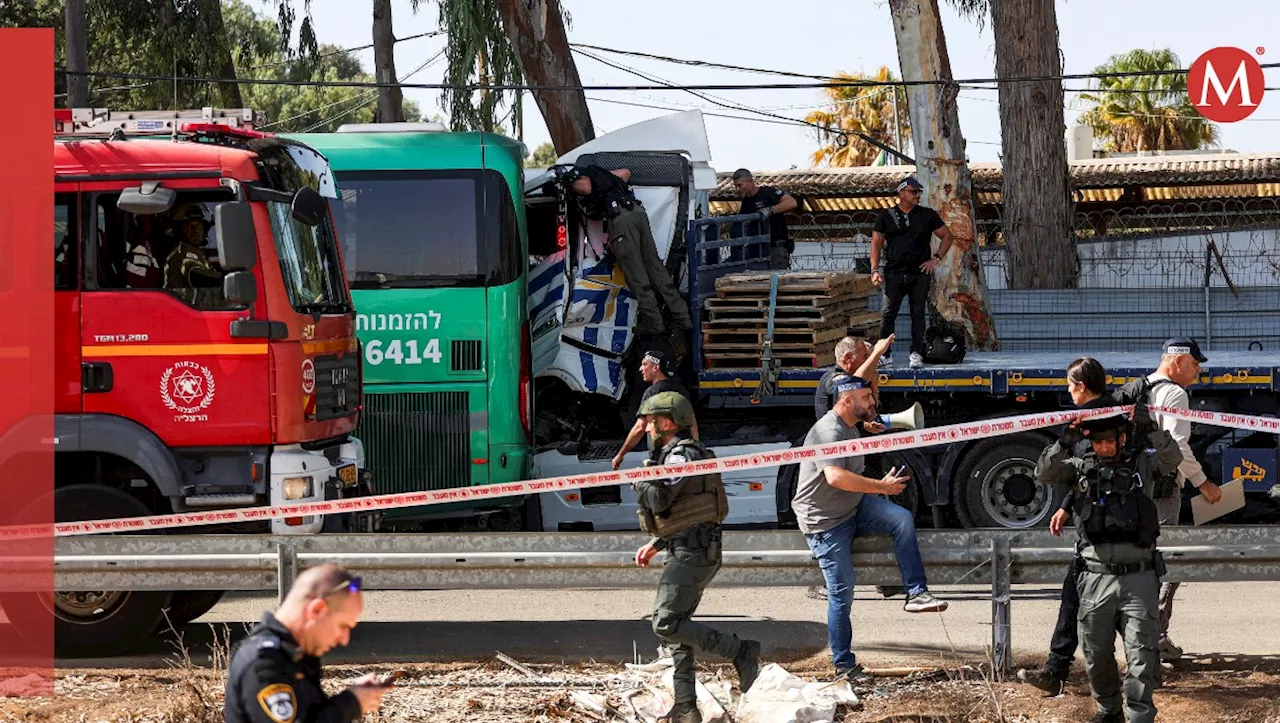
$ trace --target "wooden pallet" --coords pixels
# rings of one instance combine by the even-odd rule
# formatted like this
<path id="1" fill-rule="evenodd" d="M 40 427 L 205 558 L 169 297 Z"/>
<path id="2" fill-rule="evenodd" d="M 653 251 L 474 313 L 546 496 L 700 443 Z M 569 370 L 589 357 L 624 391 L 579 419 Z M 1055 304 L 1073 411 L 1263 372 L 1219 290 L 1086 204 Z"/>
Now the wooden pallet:
<path id="1" fill-rule="evenodd" d="M 806 368 L 834 364 L 834 349 L 837 342 L 852 331 L 872 329 L 880 323 L 880 313 L 868 311 L 868 299 L 879 291 L 870 281 L 870 276 L 846 272 L 793 271 L 780 274 L 773 302 L 773 354 L 783 367 Z M 768 332 L 772 275 L 765 273 L 728 274 L 716 281 L 717 296 L 706 300 L 707 320 L 703 326 L 703 347 L 708 369 L 758 366 Z"/>
<path id="2" fill-rule="evenodd" d="M 715 354 L 706 354 L 706 366 L 707 370 L 726 369 L 757 369 L 760 365 L 760 353 L 738 352 L 719 352 Z M 778 360 L 782 368 L 820 368 L 832 366 L 835 362 L 834 355 L 830 353 L 819 355 L 810 354 L 788 353 L 783 354 L 775 352 L 774 358 Z"/>
<path id="3" fill-rule="evenodd" d="M 875 290 L 869 275 L 850 272 L 794 271 L 779 273 L 778 280 L 778 295 L 836 296 L 843 291 Z M 763 295 L 767 298 L 771 287 L 772 273 L 742 273 L 738 274 L 727 274 L 717 279 L 715 285 L 718 295 L 723 298 L 732 295 Z"/>

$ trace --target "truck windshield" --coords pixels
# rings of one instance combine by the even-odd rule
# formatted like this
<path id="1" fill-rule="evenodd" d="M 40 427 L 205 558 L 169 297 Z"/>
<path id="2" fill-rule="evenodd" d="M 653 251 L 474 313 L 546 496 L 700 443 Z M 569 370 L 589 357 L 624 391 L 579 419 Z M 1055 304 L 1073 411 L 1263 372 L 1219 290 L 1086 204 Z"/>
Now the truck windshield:
<path id="1" fill-rule="evenodd" d="M 350 286 L 354 289 L 379 289 L 484 286 L 490 278 L 492 262 L 487 248 L 483 185 L 480 171 L 461 170 L 449 171 L 336 172 L 341 199 L 331 201 Z"/>
<path id="2" fill-rule="evenodd" d="M 342 277 L 333 230 L 327 220 L 314 227 L 302 223 L 293 218 L 288 204 L 270 200 L 267 205 L 285 287 L 292 307 L 300 312 L 343 313 L 349 311 L 343 291 Z"/>

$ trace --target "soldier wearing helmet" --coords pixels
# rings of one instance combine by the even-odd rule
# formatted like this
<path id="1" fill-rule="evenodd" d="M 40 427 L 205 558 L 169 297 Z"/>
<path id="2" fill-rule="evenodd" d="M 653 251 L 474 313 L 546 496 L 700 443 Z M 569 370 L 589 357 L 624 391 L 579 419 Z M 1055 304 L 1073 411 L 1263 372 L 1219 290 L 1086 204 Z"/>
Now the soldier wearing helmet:
<path id="1" fill-rule="evenodd" d="M 176 245 L 166 258 L 164 272 L 164 288 L 190 304 L 202 306 L 219 294 L 222 275 L 214 269 L 205 249 L 208 230 L 213 226 L 212 222 L 206 220 L 202 206 L 197 203 L 187 203 L 176 208 L 171 215 L 173 236 Z"/>
<path id="2" fill-rule="evenodd" d="M 721 568 L 721 524 L 727 515 L 727 498 L 718 472 L 632 482 L 638 497 L 640 527 L 654 538 L 636 552 L 636 564 L 644 568 L 660 550 L 667 550 L 669 556 L 661 574 L 652 622 L 653 630 L 671 649 L 674 664 L 673 679 L 674 705 L 664 719 L 674 723 L 701 723 L 701 717 L 696 705 L 696 684 L 693 652 L 695 647 L 732 661 L 738 674 L 741 693 L 747 692 L 759 672 L 759 641 L 743 640 L 691 620 L 705 589 Z M 640 414 L 645 416 L 651 452 L 646 465 L 681 464 L 714 457 L 713 453 L 689 434 L 696 422 L 691 402 L 678 392 L 665 391 L 649 396 L 640 407 Z"/>

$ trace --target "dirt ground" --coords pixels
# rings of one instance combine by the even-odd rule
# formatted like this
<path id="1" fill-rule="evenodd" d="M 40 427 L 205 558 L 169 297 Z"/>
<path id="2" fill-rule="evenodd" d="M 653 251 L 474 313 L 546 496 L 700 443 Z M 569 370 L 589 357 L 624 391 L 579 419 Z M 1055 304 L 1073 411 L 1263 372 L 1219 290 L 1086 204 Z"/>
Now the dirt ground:
<path id="1" fill-rule="evenodd" d="M 326 686 L 336 692 L 347 682 L 372 670 L 386 673 L 395 668 L 408 671 L 371 721 L 569 722 L 605 720 L 582 712 L 568 696 L 573 690 L 613 695 L 609 700 L 624 710 L 619 693 L 627 688 L 627 671 L 615 665 L 528 665 L 538 676 L 559 682 L 538 682 L 496 660 L 487 664 L 427 665 L 385 667 L 328 667 Z M 222 721 L 222 675 L 216 667 L 201 667 L 175 657 L 167 670 L 59 670 L 53 696 L 0 698 L 0 721 L 91 723 L 213 723 Z M 855 689 L 862 704 L 838 712 L 836 720 L 845 723 L 976 723 L 980 722 L 1049 723 L 1084 721 L 1094 712 L 1087 685 L 1078 669 L 1064 695 L 1046 699 L 1039 691 L 1015 682 L 988 682 L 980 671 L 970 667 L 877 678 L 873 686 Z M 1187 659 L 1165 670 L 1165 684 L 1156 697 L 1160 720 L 1202 723 L 1280 723 L 1280 658 Z M 796 661 L 784 667 L 804 679 L 821 680 L 831 673 L 818 662 Z M 720 676 L 729 683 L 736 682 L 730 665 L 700 665 L 700 677 Z"/>

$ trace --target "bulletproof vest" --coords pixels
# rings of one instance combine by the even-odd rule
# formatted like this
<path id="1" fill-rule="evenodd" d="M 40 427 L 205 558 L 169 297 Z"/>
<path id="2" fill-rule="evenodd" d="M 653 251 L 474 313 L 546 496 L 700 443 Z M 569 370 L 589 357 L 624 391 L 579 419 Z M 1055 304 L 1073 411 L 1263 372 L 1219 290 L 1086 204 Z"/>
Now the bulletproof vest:
<path id="1" fill-rule="evenodd" d="M 642 506 L 637 508 L 641 529 L 648 534 L 661 538 L 677 534 L 701 524 L 720 524 L 727 517 L 728 503 L 720 472 L 693 475 L 685 477 L 676 498 L 663 514 L 656 514 Z M 689 461 L 713 458 L 715 454 L 698 442 L 688 437 L 671 441 L 661 449 L 656 461 L 662 465 L 672 452 L 680 451 Z"/>
<path id="2" fill-rule="evenodd" d="M 579 199 L 585 215 L 589 218 L 598 220 L 616 217 L 622 208 L 631 209 L 635 204 L 634 196 L 625 182 L 607 170 L 592 166 L 588 166 L 582 170 L 590 179 L 592 184 L 592 193 Z"/>
<path id="3" fill-rule="evenodd" d="M 1107 544 L 1128 543 L 1143 547 L 1154 547 L 1159 533 L 1159 516 L 1157 506 L 1150 496 L 1154 480 L 1143 480 L 1133 455 L 1122 455 L 1114 460 L 1104 462 L 1090 452 L 1078 480 L 1073 512 L 1077 529 L 1084 540 L 1091 544 Z"/>

